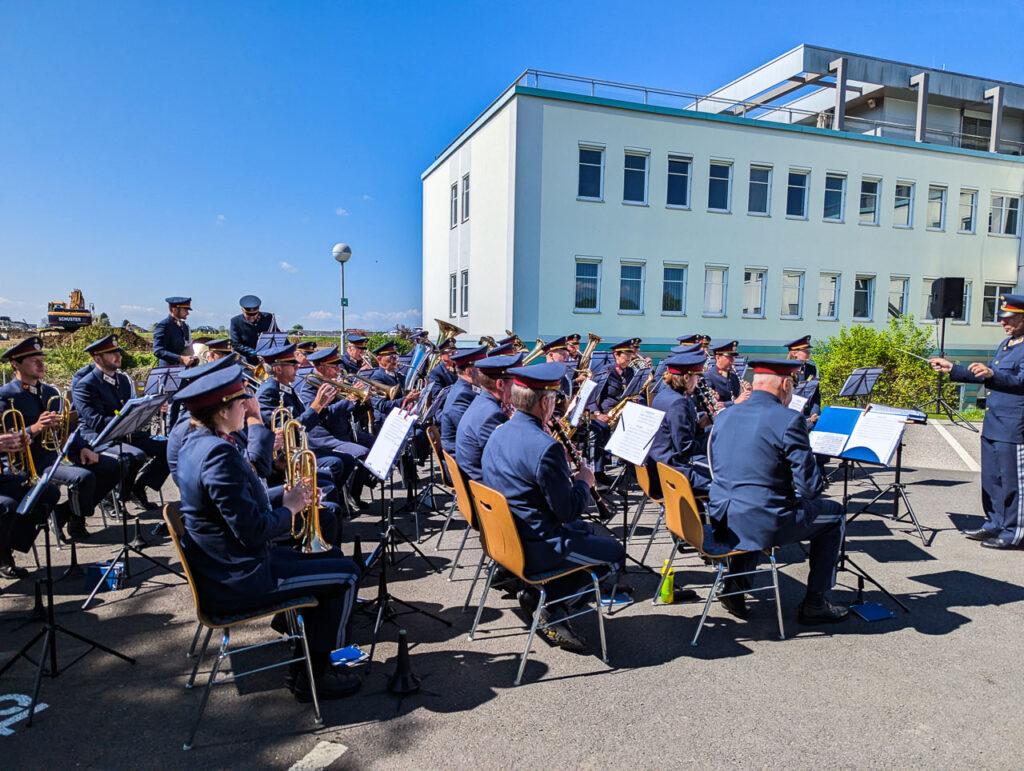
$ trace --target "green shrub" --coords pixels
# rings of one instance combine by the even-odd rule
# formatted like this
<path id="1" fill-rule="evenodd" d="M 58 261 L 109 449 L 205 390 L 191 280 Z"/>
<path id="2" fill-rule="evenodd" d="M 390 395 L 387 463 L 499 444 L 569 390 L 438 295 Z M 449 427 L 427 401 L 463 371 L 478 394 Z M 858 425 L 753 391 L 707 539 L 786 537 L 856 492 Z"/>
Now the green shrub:
<path id="1" fill-rule="evenodd" d="M 842 328 L 838 334 L 815 346 L 814 360 L 818 368 L 822 399 L 825 404 L 834 403 L 847 377 L 855 367 L 880 366 L 885 369 L 871 395 L 871 400 L 876 403 L 905 408 L 919 405 L 935 395 L 936 375 L 926 362 L 910 354 L 927 357 L 933 353 L 932 329 L 918 327 L 911 316 L 903 316 L 890 320 L 888 327 L 882 330 L 860 325 Z M 947 383 L 944 387 L 944 397 L 952 403 L 956 404 L 956 387 Z"/>
<path id="2" fill-rule="evenodd" d="M 412 342 L 405 338 L 396 336 L 389 336 L 380 332 L 376 332 L 368 336 L 367 345 L 367 349 L 371 352 L 388 341 L 394 341 L 400 354 L 404 354 L 410 352 L 413 346 Z"/>

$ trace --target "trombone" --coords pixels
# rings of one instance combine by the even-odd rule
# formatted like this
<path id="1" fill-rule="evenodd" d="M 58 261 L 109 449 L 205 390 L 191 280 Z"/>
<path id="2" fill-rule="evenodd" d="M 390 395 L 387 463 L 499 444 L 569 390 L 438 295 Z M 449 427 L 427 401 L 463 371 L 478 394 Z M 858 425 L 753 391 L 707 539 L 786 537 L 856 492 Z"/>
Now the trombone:
<path id="1" fill-rule="evenodd" d="M 27 475 L 27 485 L 34 485 L 39 479 L 31 453 L 31 437 L 28 433 L 23 412 L 11 407 L 0 415 L 0 429 L 5 433 L 11 433 L 20 434 L 24 441 L 24 448 L 6 452 L 8 470 L 14 474 Z"/>
<path id="2" fill-rule="evenodd" d="M 56 412 L 60 415 L 60 423 L 55 427 L 45 429 L 40 440 L 42 449 L 51 452 L 60 452 L 67 440 L 70 430 L 72 415 L 72 407 L 66 392 L 49 397 L 44 410 Z"/>

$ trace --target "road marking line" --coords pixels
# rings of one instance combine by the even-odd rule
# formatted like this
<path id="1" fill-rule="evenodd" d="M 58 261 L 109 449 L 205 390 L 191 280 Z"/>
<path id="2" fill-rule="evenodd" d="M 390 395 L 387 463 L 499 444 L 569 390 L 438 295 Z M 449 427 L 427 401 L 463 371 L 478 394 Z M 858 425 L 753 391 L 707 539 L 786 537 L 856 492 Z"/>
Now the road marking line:
<path id="1" fill-rule="evenodd" d="M 938 421 L 932 421 L 931 424 L 936 430 L 946 441 L 963 461 L 970 471 L 976 472 L 980 471 L 980 467 L 970 455 L 944 427 L 940 425 Z"/>
<path id="2" fill-rule="evenodd" d="M 321 741 L 308 753 L 290 767 L 288 771 L 320 771 L 331 764 L 347 751 L 347 746 L 339 743 Z"/>

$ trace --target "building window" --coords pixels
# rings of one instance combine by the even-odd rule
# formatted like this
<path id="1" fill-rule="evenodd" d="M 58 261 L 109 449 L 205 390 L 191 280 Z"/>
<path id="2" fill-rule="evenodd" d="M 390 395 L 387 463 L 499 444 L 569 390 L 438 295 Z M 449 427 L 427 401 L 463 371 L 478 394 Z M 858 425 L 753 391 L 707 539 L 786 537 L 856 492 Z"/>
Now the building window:
<path id="1" fill-rule="evenodd" d="M 983 300 L 983 316 L 982 321 L 986 323 L 998 323 L 999 319 L 998 317 L 999 299 L 1001 295 L 1013 293 L 1015 287 L 1011 284 L 1002 285 L 985 283 L 984 287 Z"/>
<path id="2" fill-rule="evenodd" d="M 686 309 L 687 265 L 671 265 L 665 264 L 663 272 L 663 288 L 662 313 L 685 315 Z"/>
<path id="3" fill-rule="evenodd" d="M 856 320 L 871 320 L 873 317 L 873 306 L 875 283 L 875 276 L 870 276 L 858 275 L 855 280 L 854 294 L 853 317 Z"/>
<path id="4" fill-rule="evenodd" d="M 840 274 L 821 273 L 819 279 L 819 287 L 817 307 L 817 319 L 822 320 L 838 320 L 839 302 Z"/>
<path id="5" fill-rule="evenodd" d="M 469 219 L 470 206 L 469 205 L 470 200 L 469 196 L 470 184 L 470 179 L 469 174 L 465 174 L 462 180 L 462 221 L 464 222 Z"/>
<path id="6" fill-rule="evenodd" d="M 926 228 L 930 230 L 935 230 L 939 231 L 944 230 L 945 224 L 946 195 L 948 190 L 944 187 L 936 186 L 929 186 L 927 212 Z"/>
<path id="7" fill-rule="evenodd" d="M 860 224 L 869 225 L 878 225 L 878 202 L 880 181 L 876 179 L 862 179 L 860 196 L 859 219 Z"/>
<path id="8" fill-rule="evenodd" d="M 457 275 L 454 273 L 450 274 L 449 291 L 449 314 L 452 318 L 457 315 Z"/>
<path id="9" fill-rule="evenodd" d="M 1018 229 L 1020 202 L 1020 197 L 1004 195 L 992 195 L 988 231 L 991 234 L 1018 236 Z"/>
<path id="10" fill-rule="evenodd" d="M 888 299 L 888 315 L 895 317 L 905 315 L 908 311 L 907 303 L 908 299 L 909 281 L 908 277 L 891 276 Z"/>
<path id="11" fill-rule="evenodd" d="M 971 301 L 971 292 L 972 282 L 966 279 L 964 283 L 963 304 L 963 310 L 962 314 L 957 315 L 950 317 L 952 323 L 965 324 L 969 324 Z"/>
<path id="12" fill-rule="evenodd" d="M 791 170 L 788 175 L 786 216 L 790 217 L 807 218 L 807 206 L 809 173 Z"/>
<path id="13" fill-rule="evenodd" d="M 708 211 L 726 212 L 730 211 L 732 164 L 713 161 L 710 163 L 708 197 Z"/>
<path id="14" fill-rule="evenodd" d="M 827 221 L 840 222 L 844 221 L 845 201 L 845 193 L 846 179 L 844 175 L 826 175 L 823 211 L 823 219 Z"/>
<path id="15" fill-rule="evenodd" d="M 599 148 L 589 148 L 580 146 L 579 151 L 578 199 L 599 201 L 603 199 L 603 182 L 604 150 Z"/>
<path id="16" fill-rule="evenodd" d="M 960 146 L 967 149 L 985 151 L 989 150 L 989 142 L 991 131 L 991 119 L 962 116 L 962 133 Z"/>
<path id="17" fill-rule="evenodd" d="M 930 277 L 924 277 L 922 284 L 922 292 L 923 308 L 922 315 L 923 323 L 928 322 L 934 323 L 935 318 L 931 312 L 931 292 L 932 284 L 937 279 Z"/>
<path id="18" fill-rule="evenodd" d="M 770 200 L 772 168 L 763 166 L 750 166 L 748 201 L 748 213 L 766 216 L 770 214 Z"/>
<path id="19" fill-rule="evenodd" d="M 668 163 L 667 196 L 666 200 L 668 206 L 675 206 L 685 208 L 690 208 L 690 181 L 691 159 L 679 156 L 669 156 Z"/>
<path id="20" fill-rule="evenodd" d="M 765 270 L 747 268 L 744 272 L 743 317 L 764 318 Z"/>
<path id="21" fill-rule="evenodd" d="M 643 313 L 644 279 L 644 265 L 635 263 L 620 263 L 620 278 L 619 311 L 623 313 Z"/>
<path id="22" fill-rule="evenodd" d="M 623 201 L 627 203 L 647 204 L 647 187 L 648 155 L 626 152 L 624 162 L 624 172 Z"/>
<path id="23" fill-rule="evenodd" d="M 802 307 L 804 283 L 804 272 L 785 270 L 782 276 L 782 292 L 781 317 L 788 319 L 797 319 L 802 318 Z"/>
<path id="24" fill-rule="evenodd" d="M 456 183 L 451 186 L 450 197 L 450 228 L 455 228 L 458 223 L 458 184 Z"/>
<path id="25" fill-rule="evenodd" d="M 705 272 L 705 281 L 703 315 L 708 316 L 724 316 L 726 307 L 728 268 L 723 266 L 707 266 Z"/>
<path id="26" fill-rule="evenodd" d="M 961 189 L 960 194 L 959 233 L 972 234 L 976 232 L 976 224 L 977 202 L 978 194 L 976 190 Z"/>
<path id="27" fill-rule="evenodd" d="M 577 312 L 599 312 L 601 265 L 599 261 L 576 258 L 575 294 L 574 309 Z"/>
<path id="28" fill-rule="evenodd" d="M 895 189 L 894 207 L 893 216 L 893 226 L 899 228 L 913 228 L 913 211 L 914 189 L 913 183 L 897 183 Z"/>
<path id="29" fill-rule="evenodd" d="M 469 271 L 464 269 L 461 273 L 461 316 L 467 316 L 469 309 Z"/>

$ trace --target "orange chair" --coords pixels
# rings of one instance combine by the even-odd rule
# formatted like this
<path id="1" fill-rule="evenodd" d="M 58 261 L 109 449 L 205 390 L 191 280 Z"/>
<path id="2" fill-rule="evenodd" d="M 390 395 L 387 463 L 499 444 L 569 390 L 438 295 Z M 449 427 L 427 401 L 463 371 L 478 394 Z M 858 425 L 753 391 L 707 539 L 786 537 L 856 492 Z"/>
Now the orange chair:
<path id="1" fill-rule="evenodd" d="M 468 487 L 468 478 L 459 467 L 455 459 L 447 452 L 443 452 L 443 456 L 447 465 L 452 481 L 458 510 L 466 521 L 467 525 L 449 576 L 449 581 L 451 581 L 470 532 L 479 529 L 476 523 L 471 494 Z M 480 574 L 485 563 L 488 558 L 486 550 L 483 550 L 473 581 L 463 607 L 464 611 L 468 609 L 471 598 Z"/>
<path id="2" fill-rule="evenodd" d="M 664 498 L 653 496 L 651 488 L 651 479 L 646 465 L 633 465 L 638 485 L 641 489 L 642 495 L 629 529 L 627 541 L 632 539 L 647 501 L 652 501 L 659 504 L 660 509 L 659 514 L 640 562 L 643 564 L 664 519 Z"/>
<path id="3" fill-rule="evenodd" d="M 207 682 L 192 730 L 182 749 L 191 749 L 193 740 L 204 713 L 213 686 L 230 682 L 251 674 L 305 660 L 312 691 L 316 725 L 323 725 L 303 618 L 298 612 L 303 608 L 318 606 L 318 600 L 312 596 L 303 596 L 280 602 L 271 606 L 239 612 L 230 616 L 220 616 L 209 613 L 203 608 L 192 573 L 181 543 L 184 529 L 177 501 L 164 505 L 163 514 L 171 539 L 183 568 L 191 591 L 199 624 L 190 653 L 194 648 L 202 627 L 208 628 L 205 639 L 185 688 L 192 688 L 200 664 L 215 629 L 221 629 L 221 645 Z M 244 672 L 234 672 L 229 676 L 217 680 L 217 675 L 223 662 L 228 656 L 282 642 L 301 641 L 304 655 Z M 229 647 L 231 627 L 272 616 L 284 612 L 289 624 L 290 634 L 270 641 L 233 649 Z"/>
<path id="4" fill-rule="evenodd" d="M 520 684 L 534 636 L 538 628 L 544 629 L 548 624 L 538 626 L 541 612 L 552 604 L 584 596 L 593 591 L 595 606 L 562 618 L 559 622 L 592 612 L 597 613 L 602 650 L 602 661 L 608 664 L 608 658 L 599 582 L 594 569 L 603 566 L 599 563 L 574 566 L 565 570 L 552 571 L 539 575 L 526 575 L 525 570 L 525 556 L 522 544 L 506 499 L 502 494 L 470 479 L 469 489 L 485 549 L 493 561 L 486 580 L 483 593 L 469 637 L 472 640 L 481 616 L 496 567 L 500 565 L 530 585 L 539 587 L 540 595 L 514 685 Z M 580 571 L 587 571 L 591 577 L 594 586 L 548 602 L 546 598 L 546 583 Z"/>
<path id="5" fill-rule="evenodd" d="M 678 553 L 678 545 L 684 540 L 700 554 L 715 564 L 717 569 L 715 580 L 709 593 L 691 645 L 695 646 L 708 614 L 711 604 L 715 599 L 745 593 L 741 591 L 720 593 L 725 571 L 729 558 L 749 552 L 736 550 L 714 540 L 711 525 L 702 522 L 690 483 L 681 472 L 662 463 L 657 463 L 658 470 L 665 501 L 665 516 L 666 524 L 673 537 L 672 550 L 668 563 L 670 568 Z M 779 628 L 779 639 L 785 639 L 778 580 L 778 575 L 774 549 L 764 550 L 770 561 L 769 567 L 734 574 L 730 577 L 760 574 L 770 574 L 773 581 L 770 585 L 744 590 L 748 593 L 774 592 Z M 666 577 L 664 573 L 651 603 L 656 604 Z"/>
<path id="6" fill-rule="evenodd" d="M 435 547 L 435 551 L 439 551 L 441 542 L 453 517 L 456 505 L 456 497 L 453 489 L 450 471 L 447 467 L 444 459 L 445 455 L 442 448 L 440 436 L 440 428 L 436 425 L 431 425 L 426 428 L 425 433 L 436 463 L 440 471 L 441 479 L 441 485 L 452 498 L 447 511 L 445 521 L 440 532 Z M 417 535 L 418 533 L 418 514 L 417 516 Z"/>

